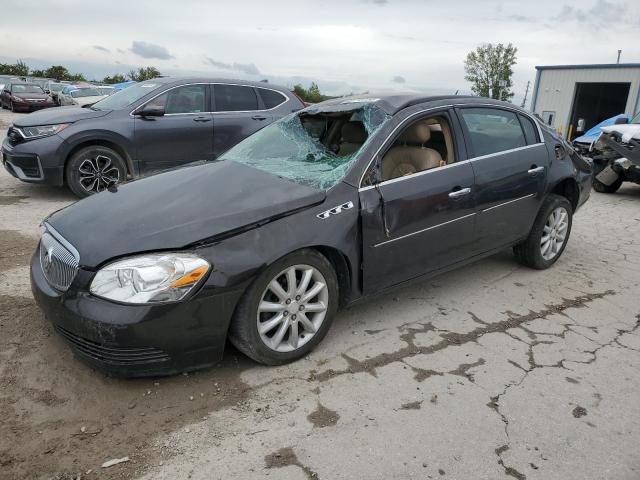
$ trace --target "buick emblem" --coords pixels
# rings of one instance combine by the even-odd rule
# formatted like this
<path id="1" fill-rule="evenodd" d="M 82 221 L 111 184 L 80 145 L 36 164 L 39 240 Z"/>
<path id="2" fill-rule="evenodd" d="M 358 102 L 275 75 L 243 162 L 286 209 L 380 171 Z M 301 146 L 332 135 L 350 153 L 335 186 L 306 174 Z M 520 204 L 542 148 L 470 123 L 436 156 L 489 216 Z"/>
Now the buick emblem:
<path id="1" fill-rule="evenodd" d="M 43 268 L 44 268 L 45 273 L 49 273 L 50 270 L 52 266 L 53 260 L 53 247 L 50 247 L 47 251 L 43 258 L 44 262 Z"/>

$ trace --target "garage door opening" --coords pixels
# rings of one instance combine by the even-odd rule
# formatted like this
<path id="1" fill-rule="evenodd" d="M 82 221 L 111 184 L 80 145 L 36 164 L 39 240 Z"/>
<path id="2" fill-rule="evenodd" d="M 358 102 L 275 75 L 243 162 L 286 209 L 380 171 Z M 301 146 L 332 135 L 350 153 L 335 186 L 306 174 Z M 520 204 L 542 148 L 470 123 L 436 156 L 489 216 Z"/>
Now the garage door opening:
<path id="1" fill-rule="evenodd" d="M 604 120 L 621 113 L 624 113 L 630 89 L 630 83 L 576 83 L 576 87 L 570 122 L 573 127 L 573 131 L 572 138 L 580 135 L 592 127 Z M 579 122 L 582 129 L 578 128 Z M 585 121 L 580 122 L 581 118 Z"/>

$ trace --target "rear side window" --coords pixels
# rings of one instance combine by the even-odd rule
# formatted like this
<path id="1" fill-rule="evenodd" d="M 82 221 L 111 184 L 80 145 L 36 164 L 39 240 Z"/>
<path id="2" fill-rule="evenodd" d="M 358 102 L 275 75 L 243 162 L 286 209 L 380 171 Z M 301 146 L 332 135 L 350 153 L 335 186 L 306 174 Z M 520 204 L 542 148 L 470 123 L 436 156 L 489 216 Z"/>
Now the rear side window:
<path id="1" fill-rule="evenodd" d="M 206 86 L 201 84 L 197 85 L 186 85 L 171 89 L 147 103 L 150 105 L 164 107 L 166 114 L 176 114 L 195 113 L 206 112 L 205 106 Z"/>
<path id="2" fill-rule="evenodd" d="M 266 109 L 270 109 L 275 107 L 283 103 L 287 100 L 284 95 L 277 91 L 260 88 L 257 88 L 258 91 L 262 99 Z"/>
<path id="3" fill-rule="evenodd" d="M 256 94 L 253 87 L 240 86 L 236 85 L 216 84 L 214 87 L 215 111 L 221 112 L 228 111 L 247 111 L 258 110 L 258 102 Z"/>
<path id="4" fill-rule="evenodd" d="M 523 129 L 527 144 L 531 145 L 539 143 L 538 136 L 535 126 L 531 120 L 523 115 L 518 115 Z"/>
<path id="5" fill-rule="evenodd" d="M 524 134 L 519 121 L 515 113 L 499 109 L 481 108 L 465 108 L 460 110 L 462 118 L 468 132 L 474 156 L 483 156 L 525 146 L 526 142 Z"/>

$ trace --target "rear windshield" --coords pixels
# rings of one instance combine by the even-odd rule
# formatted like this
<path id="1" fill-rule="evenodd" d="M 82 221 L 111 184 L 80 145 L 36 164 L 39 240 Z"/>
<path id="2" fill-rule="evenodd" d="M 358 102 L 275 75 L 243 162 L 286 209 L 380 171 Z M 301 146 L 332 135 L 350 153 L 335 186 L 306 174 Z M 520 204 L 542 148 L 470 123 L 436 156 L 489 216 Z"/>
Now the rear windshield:
<path id="1" fill-rule="evenodd" d="M 43 93 L 43 92 L 42 88 L 37 85 L 21 84 L 15 84 L 11 86 L 11 91 L 14 93 Z"/>
<path id="2" fill-rule="evenodd" d="M 84 88 L 82 89 L 78 89 L 71 92 L 71 96 L 74 98 L 88 97 L 93 96 L 100 96 L 101 94 L 97 89 L 93 88 Z"/>
<path id="3" fill-rule="evenodd" d="M 383 124 L 391 117 L 376 105 L 348 104 L 350 105 L 314 106 L 290 115 L 266 127 L 238 144 L 220 157 L 221 159 L 235 161 L 288 179 L 297 183 L 323 190 L 329 189 L 342 180 L 365 146 Z"/>
<path id="4" fill-rule="evenodd" d="M 125 108 L 131 106 L 143 97 L 161 88 L 163 85 L 159 83 L 151 81 L 135 84 L 123 89 L 94 104 L 91 108 L 95 110 L 116 110 Z"/>

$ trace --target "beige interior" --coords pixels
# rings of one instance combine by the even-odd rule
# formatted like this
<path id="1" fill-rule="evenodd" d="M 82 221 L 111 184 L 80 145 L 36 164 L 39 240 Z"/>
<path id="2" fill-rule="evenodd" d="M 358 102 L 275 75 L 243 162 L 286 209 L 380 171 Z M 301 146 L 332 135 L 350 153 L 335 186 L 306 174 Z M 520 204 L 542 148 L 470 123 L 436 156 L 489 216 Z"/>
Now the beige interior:
<path id="1" fill-rule="evenodd" d="M 362 122 L 356 121 L 349 121 L 342 126 L 340 147 L 338 153 L 339 156 L 344 156 L 349 155 L 359 150 L 367 139 L 367 134 Z"/>
<path id="2" fill-rule="evenodd" d="M 420 120 L 412 124 L 403 131 L 382 159 L 382 181 L 388 180 L 420 172 L 454 162 L 454 151 L 450 127 L 446 119 L 439 117 L 433 117 L 426 119 Z"/>

